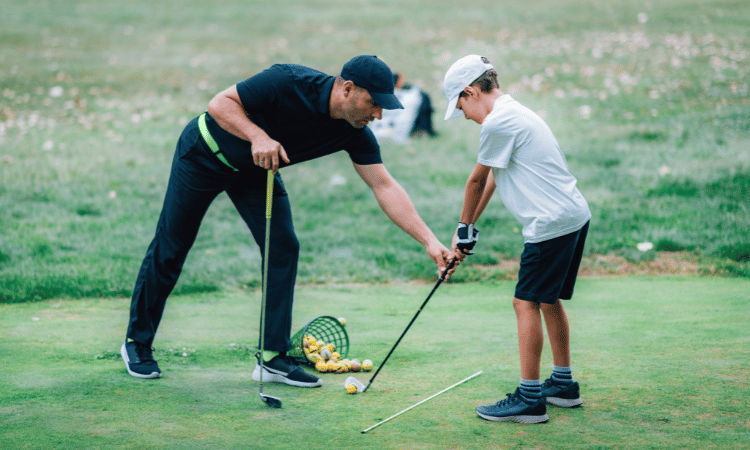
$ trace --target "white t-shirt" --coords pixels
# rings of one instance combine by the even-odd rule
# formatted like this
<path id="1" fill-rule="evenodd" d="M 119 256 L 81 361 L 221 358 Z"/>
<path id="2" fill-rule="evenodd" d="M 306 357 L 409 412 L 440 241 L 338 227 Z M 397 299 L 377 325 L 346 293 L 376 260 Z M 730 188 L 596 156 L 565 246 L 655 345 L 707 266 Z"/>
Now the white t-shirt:
<path id="1" fill-rule="evenodd" d="M 567 163 L 557 141 L 548 125 L 535 113 L 515 100 L 506 93 L 496 100 L 492 111 L 485 119 L 481 127 L 478 163 L 492 167 L 497 189 L 505 205 L 523 226 L 524 241 L 528 243 L 543 242 L 581 229 L 591 217 L 588 205 L 576 186 L 577 180 L 569 173 Z"/>

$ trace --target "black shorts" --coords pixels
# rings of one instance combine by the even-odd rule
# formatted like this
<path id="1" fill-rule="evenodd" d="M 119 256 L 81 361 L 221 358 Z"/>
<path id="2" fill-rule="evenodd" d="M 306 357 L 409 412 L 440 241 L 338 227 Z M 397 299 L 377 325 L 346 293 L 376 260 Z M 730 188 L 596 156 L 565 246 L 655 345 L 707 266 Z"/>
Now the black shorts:
<path id="1" fill-rule="evenodd" d="M 549 240 L 536 243 L 526 243 L 521 257 L 518 281 L 515 292 L 515 297 L 519 299 L 539 303 L 555 304 L 558 299 L 571 300 L 581 260 L 589 225 L 588 221 L 581 229 L 575 232 Z"/>

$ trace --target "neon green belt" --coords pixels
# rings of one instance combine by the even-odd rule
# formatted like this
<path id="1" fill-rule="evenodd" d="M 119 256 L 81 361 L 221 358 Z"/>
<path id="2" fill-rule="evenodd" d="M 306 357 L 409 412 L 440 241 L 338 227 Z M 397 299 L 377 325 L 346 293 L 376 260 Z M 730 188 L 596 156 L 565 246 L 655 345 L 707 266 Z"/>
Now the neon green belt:
<path id="1" fill-rule="evenodd" d="M 198 120 L 199 130 L 201 135 L 203 139 L 210 149 L 216 156 L 221 162 L 230 168 L 234 171 L 239 171 L 231 165 L 221 151 L 218 145 L 211 135 L 207 127 L 205 117 L 206 113 L 204 112 L 199 116 Z"/>

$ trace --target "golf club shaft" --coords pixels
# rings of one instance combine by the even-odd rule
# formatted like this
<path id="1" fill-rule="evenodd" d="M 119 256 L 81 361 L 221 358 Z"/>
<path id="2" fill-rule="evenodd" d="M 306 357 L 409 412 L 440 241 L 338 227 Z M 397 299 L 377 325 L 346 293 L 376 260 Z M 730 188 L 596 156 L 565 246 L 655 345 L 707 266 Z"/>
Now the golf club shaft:
<path id="1" fill-rule="evenodd" d="M 468 381 L 482 373 L 482 370 L 473 375 L 464 379 L 437 393 L 415 404 L 392 416 L 366 429 L 361 432 L 363 434 L 392 419 L 408 411 L 449 390 L 459 385 Z"/>
<path id="2" fill-rule="evenodd" d="M 416 319 L 439 286 L 445 279 L 448 272 L 455 264 L 457 260 L 455 257 L 448 265 L 439 278 L 436 284 L 416 313 L 406 328 L 391 349 L 372 377 L 363 391 L 364 393 L 368 389 L 378 374 L 402 339 Z"/>
<path id="3" fill-rule="evenodd" d="M 263 372 L 264 368 L 263 361 L 265 322 L 265 312 L 267 297 L 268 263 L 270 252 L 270 231 L 273 191 L 273 182 L 274 176 L 272 170 L 269 169 L 267 173 L 266 206 L 266 216 L 265 239 L 263 261 L 262 288 L 262 297 L 260 319 L 260 340 L 259 344 L 260 360 L 260 370 L 259 391 L 262 397 Z"/>

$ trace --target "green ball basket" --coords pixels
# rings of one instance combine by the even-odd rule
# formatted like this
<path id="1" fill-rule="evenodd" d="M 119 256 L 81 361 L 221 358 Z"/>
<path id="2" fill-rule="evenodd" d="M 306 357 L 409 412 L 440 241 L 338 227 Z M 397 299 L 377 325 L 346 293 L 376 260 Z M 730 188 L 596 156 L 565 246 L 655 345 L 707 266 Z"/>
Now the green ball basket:
<path id="1" fill-rule="evenodd" d="M 336 351 L 340 354 L 342 359 L 347 357 L 349 349 L 349 340 L 348 335 L 343 325 L 336 318 L 329 316 L 319 316 L 310 321 L 307 325 L 297 332 L 291 339 L 293 348 L 286 353 L 293 358 L 298 363 L 314 367 L 315 363 L 308 358 L 304 351 L 303 344 L 303 339 L 305 335 L 311 335 L 318 341 L 322 341 L 328 344 L 332 344 L 336 347 Z"/>

